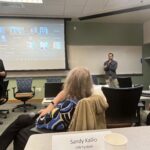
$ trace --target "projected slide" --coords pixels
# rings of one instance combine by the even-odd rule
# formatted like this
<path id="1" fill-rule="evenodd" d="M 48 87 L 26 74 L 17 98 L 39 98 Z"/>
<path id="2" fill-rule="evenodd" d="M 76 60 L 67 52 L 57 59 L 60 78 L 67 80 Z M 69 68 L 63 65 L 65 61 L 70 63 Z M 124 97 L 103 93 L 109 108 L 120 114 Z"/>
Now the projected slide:
<path id="1" fill-rule="evenodd" d="M 7 19 L 2 18 L 1 20 L 0 18 L 0 57 L 4 62 L 4 63 L 6 70 L 37 70 L 58 69 L 66 69 L 65 46 L 64 24 L 64 20 L 56 19 L 25 19 L 5 18 Z"/>

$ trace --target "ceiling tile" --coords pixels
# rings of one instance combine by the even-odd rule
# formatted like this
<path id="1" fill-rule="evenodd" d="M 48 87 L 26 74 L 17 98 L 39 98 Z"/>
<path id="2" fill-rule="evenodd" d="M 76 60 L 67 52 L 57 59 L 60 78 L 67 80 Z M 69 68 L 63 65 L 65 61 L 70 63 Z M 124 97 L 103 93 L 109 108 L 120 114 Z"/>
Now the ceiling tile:
<path id="1" fill-rule="evenodd" d="M 77 5 L 84 6 L 88 0 L 66 0 L 65 3 L 65 5 L 70 6 Z"/>
<path id="2" fill-rule="evenodd" d="M 144 20 L 150 20 L 150 9 L 146 9 L 148 10 L 145 10 L 134 12 L 127 13 L 121 14 L 110 16 L 99 18 L 88 20 L 86 21 L 95 22 L 110 23 L 142 23 L 146 21 Z"/>
<path id="3" fill-rule="evenodd" d="M 150 0 L 108 0 L 108 1 L 104 9 L 105 13 L 107 11 L 117 10 L 129 8 L 140 6 L 145 5 L 149 3 L 150 3 Z"/>
<path id="4" fill-rule="evenodd" d="M 89 0 L 88 1 L 84 9 L 82 16 L 91 15 L 92 14 L 96 14 L 102 12 L 107 2 L 107 0 L 91 0 L 93 1 Z"/>
<path id="5" fill-rule="evenodd" d="M 77 5 L 73 7 L 68 9 L 65 9 L 65 16 L 73 18 L 73 17 L 78 18 L 80 16 L 81 16 L 83 8 L 82 6 L 78 5 L 77 7 Z"/>
<path id="6" fill-rule="evenodd" d="M 64 5 L 65 4 L 65 0 L 44 0 L 44 4 L 49 5 L 49 6 L 52 5 Z"/>
<path id="7" fill-rule="evenodd" d="M 81 16 L 85 6 L 87 2 L 87 0 L 66 0 L 65 5 L 64 14 L 67 16 L 72 17 L 70 18 L 75 17 L 75 18 Z"/>
<path id="8" fill-rule="evenodd" d="M 1 15 L 12 16 L 34 16 L 39 17 L 43 16 L 54 17 L 64 17 L 75 18 L 97 14 L 111 11 L 123 9 L 140 6 L 145 5 L 150 5 L 150 0 L 43 0 L 45 4 L 27 4 L 19 3 L 21 4 L 0 3 L 0 13 Z M 150 9 L 146 9 L 146 10 L 139 11 L 122 14 L 118 15 L 114 15 L 107 17 L 100 18 L 94 19 L 95 21 L 114 22 L 143 22 L 150 20 Z"/>

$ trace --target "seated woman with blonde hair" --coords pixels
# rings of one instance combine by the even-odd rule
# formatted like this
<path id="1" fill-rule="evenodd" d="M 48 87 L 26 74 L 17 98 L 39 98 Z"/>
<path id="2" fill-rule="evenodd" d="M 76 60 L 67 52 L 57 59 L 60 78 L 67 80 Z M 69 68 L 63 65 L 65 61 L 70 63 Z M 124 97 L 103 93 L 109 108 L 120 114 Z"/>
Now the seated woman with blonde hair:
<path id="1" fill-rule="evenodd" d="M 23 150 L 30 135 L 35 134 L 37 133 L 30 130 L 30 129 L 35 126 L 35 122 L 37 119 L 37 117 L 40 118 L 48 114 L 52 114 L 52 113 L 55 109 L 60 110 L 58 106 L 62 103 L 65 103 L 66 101 L 70 101 L 74 104 L 78 103 L 81 99 L 86 98 L 92 95 L 93 95 L 93 84 L 90 73 L 88 69 L 84 67 L 76 67 L 69 72 L 66 78 L 63 89 L 62 90 L 45 109 L 41 109 L 38 113 L 38 115 L 34 116 L 34 117 L 28 114 L 24 115 L 20 115 L 9 127 L 7 127 L 5 131 L 1 134 L 0 139 L 0 150 L 6 150 L 9 144 L 13 141 L 14 141 L 14 150 Z M 101 92 L 101 96 L 104 102 L 107 106 L 107 102 L 104 95 Z M 52 119 L 56 115 L 51 115 Z"/>

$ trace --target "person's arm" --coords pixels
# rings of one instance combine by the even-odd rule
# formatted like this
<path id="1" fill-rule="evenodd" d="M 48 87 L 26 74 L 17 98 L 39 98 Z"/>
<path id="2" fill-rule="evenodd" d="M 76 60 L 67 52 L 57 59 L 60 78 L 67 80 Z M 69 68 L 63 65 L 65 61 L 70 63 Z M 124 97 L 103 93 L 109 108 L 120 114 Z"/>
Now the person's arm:
<path id="1" fill-rule="evenodd" d="M 0 73 L 0 77 L 5 77 L 6 76 L 6 72 L 5 71 L 1 71 Z"/>
<path id="2" fill-rule="evenodd" d="M 2 60 L 0 60 L 0 68 L 1 66 L 0 70 L 1 69 L 0 73 L 0 77 L 3 77 L 3 79 L 6 75 L 5 68 Z"/>
<path id="3" fill-rule="evenodd" d="M 108 71 L 109 69 L 109 64 L 110 64 L 107 60 L 104 64 L 104 71 Z"/>
<path id="4" fill-rule="evenodd" d="M 44 116 L 46 114 L 51 112 L 58 103 L 64 100 L 66 96 L 64 91 L 62 90 L 53 100 L 53 102 L 48 105 L 47 108 L 43 109 L 42 108 L 39 112 L 40 116 Z"/>
<path id="5" fill-rule="evenodd" d="M 110 66 L 111 61 L 110 63 L 110 61 L 106 61 L 104 64 L 104 71 L 108 71 Z"/>

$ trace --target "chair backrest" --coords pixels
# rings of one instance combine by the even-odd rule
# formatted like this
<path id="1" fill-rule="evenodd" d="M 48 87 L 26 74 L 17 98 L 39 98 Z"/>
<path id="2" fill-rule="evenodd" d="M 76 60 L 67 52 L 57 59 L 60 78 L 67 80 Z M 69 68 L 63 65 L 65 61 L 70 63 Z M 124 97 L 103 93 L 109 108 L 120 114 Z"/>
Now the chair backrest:
<path id="1" fill-rule="evenodd" d="M 16 79 L 18 91 L 17 92 L 23 93 L 27 92 L 31 92 L 32 90 L 31 91 L 32 85 L 32 78 L 18 78 Z"/>
<path id="2" fill-rule="evenodd" d="M 133 121 L 133 118 L 135 118 L 137 109 L 138 107 L 138 102 L 139 102 L 143 87 L 144 86 L 138 86 L 140 87 L 126 88 L 116 88 L 102 87 L 102 90 L 104 94 L 106 97 L 107 101 L 109 105 L 109 107 L 106 111 L 106 116 L 107 120 L 111 119 L 112 120 L 128 120 Z"/>
<path id="3" fill-rule="evenodd" d="M 61 83 L 61 77 L 50 76 L 52 77 L 48 77 L 47 80 L 48 83 Z"/>
<path id="4" fill-rule="evenodd" d="M 45 98 L 54 97 L 56 97 L 58 93 L 62 90 L 63 83 L 45 83 Z"/>
<path id="5" fill-rule="evenodd" d="M 92 79 L 94 84 L 96 85 L 100 84 L 98 82 L 97 76 L 96 75 L 92 75 Z"/>
<path id="6" fill-rule="evenodd" d="M 132 82 L 131 77 L 119 77 L 117 78 L 119 85 L 119 87 L 122 88 L 132 87 Z"/>

